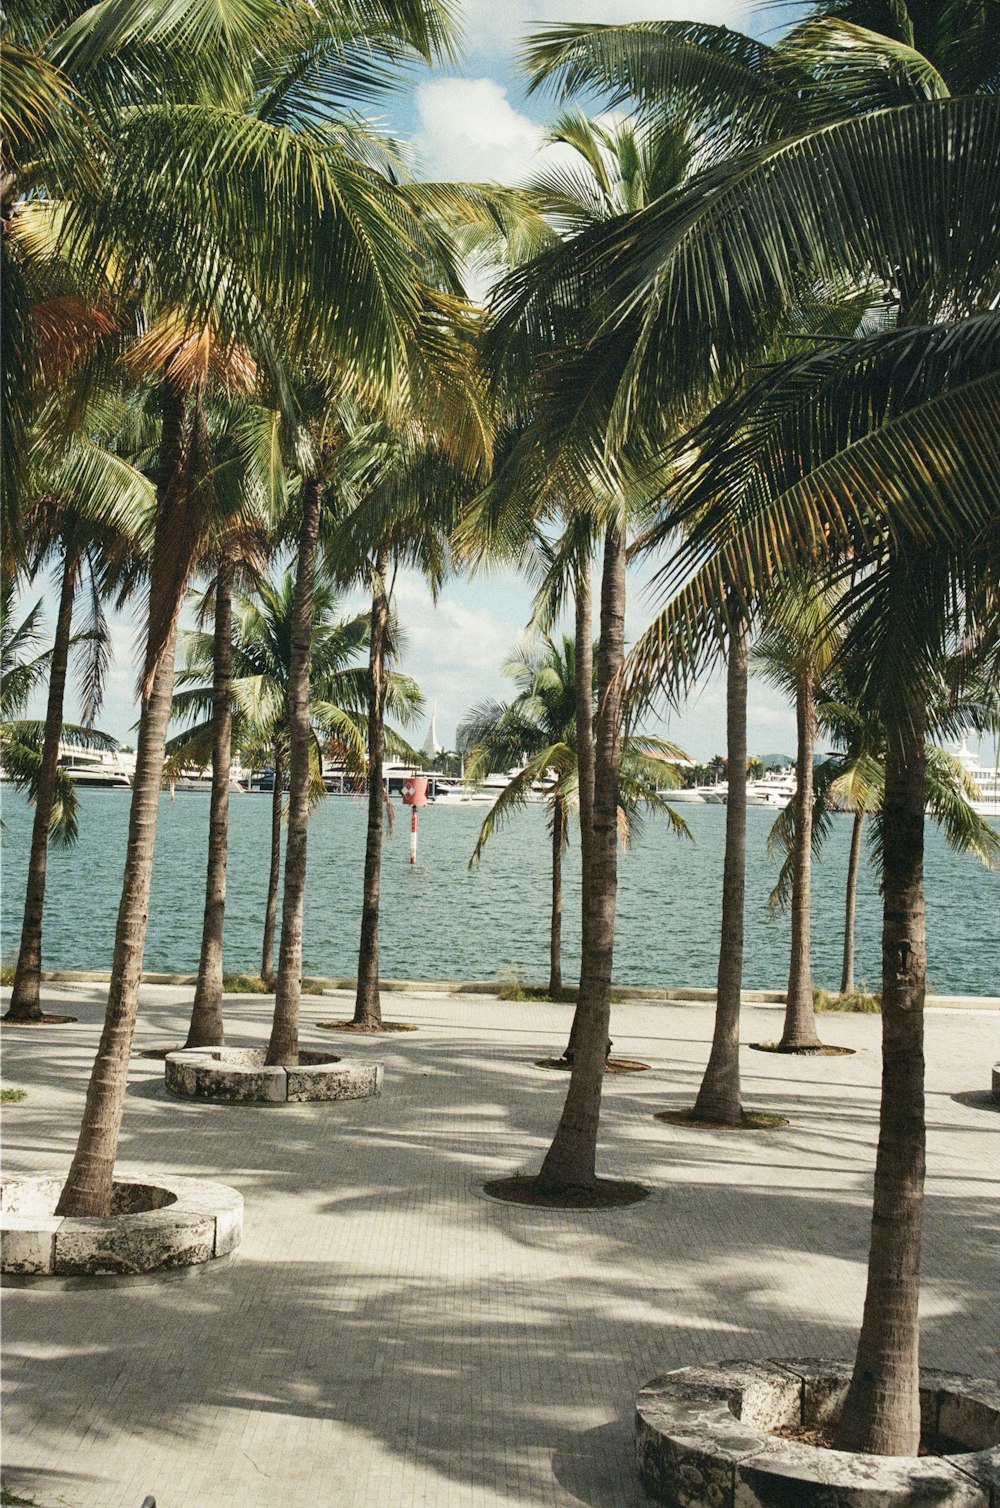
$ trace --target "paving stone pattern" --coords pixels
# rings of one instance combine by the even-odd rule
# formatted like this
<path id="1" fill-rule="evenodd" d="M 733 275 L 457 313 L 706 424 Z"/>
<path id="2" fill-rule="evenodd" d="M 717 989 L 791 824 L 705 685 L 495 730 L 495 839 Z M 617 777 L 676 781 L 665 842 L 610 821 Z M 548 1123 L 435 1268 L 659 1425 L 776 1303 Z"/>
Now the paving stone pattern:
<path id="1" fill-rule="evenodd" d="M 709 1050 L 711 1007 L 631 1003 L 614 1009 L 615 1051 L 650 1062 L 651 1072 L 606 1081 L 600 1171 L 654 1185 L 654 1197 L 623 1210 L 554 1212 L 492 1202 L 480 1194 L 483 1179 L 537 1167 L 558 1118 L 567 1081 L 531 1065 L 564 1045 L 570 1008 L 413 992 L 387 1000 L 391 1016 L 419 1024 L 419 1032 L 350 1039 L 350 1057 L 386 1063 L 383 1097 L 333 1106 L 216 1106 L 167 1097 L 159 1060 L 134 1058 L 118 1168 L 199 1174 L 229 1183 L 245 1195 L 245 1237 L 237 1259 L 219 1269 L 110 1289 L 4 1292 L 4 1482 L 42 1508 L 136 1508 L 148 1492 L 161 1508 L 495 1508 L 507 1504 L 633 1508 L 646 1500 L 636 1474 L 632 1416 L 638 1388 L 670 1369 L 736 1357 L 851 1356 L 863 1299 L 879 1084 L 878 1017 L 822 1017 L 824 1039 L 859 1049 L 854 1057 L 807 1059 L 744 1052 L 746 1104 L 790 1116 L 788 1128 L 747 1133 L 702 1132 L 653 1120 L 653 1111 L 690 1105 Z M 936 1011 L 927 1021 L 929 1168 L 922 1311 L 924 1364 L 983 1377 L 995 1374 L 1000 1345 L 995 1252 L 998 1115 L 982 1072 L 996 1058 L 997 1013 Z M 5 1163 L 10 1172 L 47 1170 L 71 1156 L 103 1010 L 100 985 L 50 985 L 45 1007 L 77 1014 L 79 1023 L 49 1031 L 4 1029 L 4 1082 L 28 1089 L 28 1100 L 5 1109 Z M 191 990 L 145 986 L 136 1048 L 170 1047 L 184 1040 Z M 266 1042 L 269 1001 L 227 998 L 228 1040 L 237 1047 Z M 314 1023 L 331 1016 L 331 1000 L 303 1001 L 304 1046 L 330 1047 Z M 780 1011 L 746 1007 L 744 1040 L 774 1039 Z"/>

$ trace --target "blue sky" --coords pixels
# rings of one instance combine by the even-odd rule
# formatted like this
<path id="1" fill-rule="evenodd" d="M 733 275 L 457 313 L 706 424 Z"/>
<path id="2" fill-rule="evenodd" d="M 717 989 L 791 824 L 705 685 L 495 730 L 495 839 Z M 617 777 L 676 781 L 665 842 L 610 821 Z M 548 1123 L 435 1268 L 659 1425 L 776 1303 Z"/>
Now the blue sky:
<path id="1" fill-rule="evenodd" d="M 528 95 L 516 66 L 517 49 L 531 30 L 561 21 L 590 19 L 611 22 L 645 19 L 695 19 L 736 26 L 762 36 L 775 33 L 779 17 L 773 5 L 731 0 L 519 0 L 458 0 L 467 40 L 461 59 L 450 67 L 418 72 L 399 95 L 386 102 L 383 113 L 387 126 L 411 142 L 422 177 L 518 182 L 530 173 L 552 106 L 548 100 Z M 499 672 L 507 652 L 524 632 L 530 613 L 531 590 L 512 574 L 448 581 L 435 607 L 421 580 L 407 576 L 398 582 L 398 607 L 407 638 L 404 667 L 416 677 L 430 704 L 436 702 L 438 736 L 450 746 L 456 725 L 470 705 L 489 696 L 505 696 L 508 687 Z M 724 689 L 718 678 L 711 678 L 661 730 L 697 758 L 705 759 L 725 748 Z M 129 618 L 115 621 L 116 654 L 101 724 L 128 742 L 137 713 L 134 704 L 134 628 Z M 749 745 L 758 754 L 795 749 L 794 715 L 783 697 L 756 680 L 751 686 Z M 627 632 L 633 640 L 652 616 L 655 604 L 637 579 L 632 582 Z"/>

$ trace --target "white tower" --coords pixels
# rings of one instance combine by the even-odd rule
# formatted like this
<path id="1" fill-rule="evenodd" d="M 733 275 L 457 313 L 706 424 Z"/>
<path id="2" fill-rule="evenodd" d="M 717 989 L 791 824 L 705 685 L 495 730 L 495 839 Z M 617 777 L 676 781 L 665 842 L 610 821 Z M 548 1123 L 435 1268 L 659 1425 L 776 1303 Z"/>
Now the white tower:
<path id="1" fill-rule="evenodd" d="M 436 728 L 436 698 L 432 705 L 432 709 L 427 736 L 423 745 L 422 752 L 432 762 L 440 750 Z"/>

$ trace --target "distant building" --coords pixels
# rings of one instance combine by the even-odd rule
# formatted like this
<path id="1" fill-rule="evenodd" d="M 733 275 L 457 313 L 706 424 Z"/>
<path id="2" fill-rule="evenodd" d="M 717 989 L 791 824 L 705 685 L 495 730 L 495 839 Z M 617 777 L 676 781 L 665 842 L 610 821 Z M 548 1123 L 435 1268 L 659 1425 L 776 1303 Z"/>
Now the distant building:
<path id="1" fill-rule="evenodd" d="M 422 752 L 429 761 L 433 762 L 441 749 L 436 729 L 436 698 L 432 705 L 432 710 L 427 735 L 422 748 Z"/>

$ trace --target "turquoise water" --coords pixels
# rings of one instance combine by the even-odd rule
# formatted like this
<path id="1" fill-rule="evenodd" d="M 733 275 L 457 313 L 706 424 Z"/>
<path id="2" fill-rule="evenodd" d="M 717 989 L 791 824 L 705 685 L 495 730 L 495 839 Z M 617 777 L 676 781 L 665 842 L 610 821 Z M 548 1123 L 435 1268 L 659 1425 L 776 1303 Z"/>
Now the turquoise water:
<path id="1" fill-rule="evenodd" d="M 466 869 L 485 808 L 430 807 L 420 817 L 419 865 L 408 864 L 408 815 L 398 809 L 395 834 L 386 844 L 382 893 L 382 973 L 387 977 L 489 979 L 508 969 L 536 981 L 547 977 L 549 850 L 543 810 L 529 808 L 492 840 L 479 870 Z M 725 809 L 706 805 L 683 809 L 694 841 L 679 840 L 653 820 L 621 858 L 615 977 L 619 984 L 713 987 L 716 973 Z M 51 852 L 44 959 L 47 967 L 109 969 L 128 822 L 128 793 L 84 790 L 81 794 L 80 840 L 73 850 Z M 928 823 L 926 872 L 930 984 L 941 993 L 1000 994 L 1000 877 L 952 853 Z M 305 972 L 329 976 L 355 973 L 366 811 L 356 798 L 330 798 L 311 819 L 305 945 Z M 188 971 L 198 966 L 209 795 L 185 793 L 162 799 L 145 968 Z M 232 798 L 226 969 L 258 971 L 269 840 L 270 799 L 249 794 Z M 748 811 L 747 941 L 745 983 L 748 988 L 783 988 L 787 973 L 788 918 L 770 916 L 765 903 L 777 869 L 764 852 L 773 814 L 760 808 Z M 848 819 L 839 819 L 814 873 L 813 964 L 815 982 L 835 989 L 839 983 L 843 889 L 850 831 Z M 3 787 L 2 949 L 6 957 L 18 944 L 31 811 L 20 795 Z M 879 903 L 874 875 L 866 866 L 859 896 L 857 977 L 876 985 L 880 977 Z M 564 974 L 571 980 L 579 962 L 578 854 L 574 845 L 567 856 L 564 922 Z"/>

